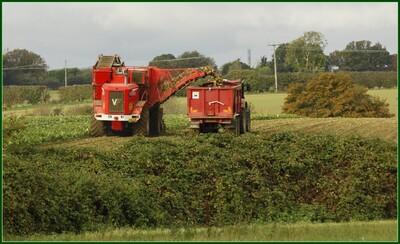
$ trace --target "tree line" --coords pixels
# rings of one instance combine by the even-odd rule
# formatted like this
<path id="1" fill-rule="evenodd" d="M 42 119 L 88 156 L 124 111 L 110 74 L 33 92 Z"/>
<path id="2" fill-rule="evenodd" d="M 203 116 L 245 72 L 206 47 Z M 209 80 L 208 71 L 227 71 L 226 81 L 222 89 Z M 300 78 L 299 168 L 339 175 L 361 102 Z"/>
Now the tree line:
<path id="1" fill-rule="evenodd" d="M 397 54 L 390 54 L 380 42 L 374 44 L 368 40 L 352 41 L 342 50 L 336 50 L 328 55 L 323 54 L 327 41 L 322 33 L 311 31 L 305 33 L 300 37 L 290 42 L 277 45 L 275 52 L 270 61 L 266 56 L 262 56 L 255 67 L 251 67 L 237 59 L 222 65 L 219 70 L 225 78 L 233 77 L 242 79 L 251 77 L 254 83 L 266 81 L 268 76 L 274 76 L 274 62 L 276 57 L 277 74 L 288 73 L 302 73 L 315 75 L 321 72 L 334 72 L 338 71 L 357 72 L 384 72 L 397 71 Z M 65 69 L 49 70 L 45 60 L 40 55 L 25 49 L 16 49 L 3 54 L 3 85 L 42 85 L 54 89 L 65 85 Z M 213 58 L 205 56 L 197 51 L 187 51 L 177 56 L 170 53 L 160 55 L 153 58 L 148 65 L 163 68 L 192 68 L 206 66 L 212 66 L 218 68 Z M 91 84 L 91 68 L 67 68 L 67 85 Z"/>

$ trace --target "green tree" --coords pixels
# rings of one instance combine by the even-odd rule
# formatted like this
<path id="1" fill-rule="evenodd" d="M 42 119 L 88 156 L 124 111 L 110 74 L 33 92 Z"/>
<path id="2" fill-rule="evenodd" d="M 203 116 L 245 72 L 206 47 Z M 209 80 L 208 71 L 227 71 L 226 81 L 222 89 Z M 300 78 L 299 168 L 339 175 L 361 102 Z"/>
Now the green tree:
<path id="1" fill-rule="evenodd" d="M 355 84 L 348 75 L 341 73 L 334 74 L 330 73 L 325 73 L 313 79 L 306 84 L 295 83 L 290 86 L 287 91 L 288 95 L 282 108 L 283 112 L 311 117 L 393 117 L 388 108 L 388 104 L 378 98 L 366 94 L 367 89 Z"/>
<path id="2" fill-rule="evenodd" d="M 174 55 L 172 54 L 161 54 L 163 55 L 156 56 L 153 60 L 149 62 L 149 66 L 155 66 L 159 68 L 174 68 L 173 63 L 174 60 L 176 59 Z"/>
<path id="3" fill-rule="evenodd" d="M 293 67 L 294 71 L 303 72 L 308 72 L 323 71 L 327 60 L 323 52 L 327 44 L 327 42 L 323 34 L 317 32 L 312 31 L 308 32 L 305 32 L 304 35 L 299 38 L 294 40 L 286 46 L 285 65 Z"/>
<path id="4" fill-rule="evenodd" d="M 270 62 L 269 63 L 267 57 L 263 56 L 260 58 L 260 60 L 257 65 L 257 67 L 264 67 L 268 66 Z"/>
<path id="5" fill-rule="evenodd" d="M 237 59 L 237 60 L 230 62 L 227 63 L 221 66 L 221 73 L 222 75 L 226 75 L 235 70 L 250 69 L 251 69 L 248 65 L 240 61 L 240 59 Z"/>
<path id="6" fill-rule="evenodd" d="M 397 71 L 397 64 L 398 58 L 397 54 L 393 54 L 391 55 L 390 56 L 390 61 L 391 65 L 390 63 L 391 70 L 396 71 Z"/>
<path id="7" fill-rule="evenodd" d="M 38 83 L 44 79 L 45 77 L 48 66 L 46 64 L 44 59 L 39 55 L 33 52 L 29 51 L 25 49 L 15 49 L 6 53 L 2 55 L 3 61 L 3 85 L 33 85 Z"/>
<path id="8" fill-rule="evenodd" d="M 341 70 L 346 71 L 375 71 L 390 70 L 391 64 L 391 59 L 390 54 L 379 42 L 373 45 L 370 41 L 363 40 L 361 41 L 353 41 L 348 44 L 344 50 L 340 51 L 335 51 L 329 55 L 330 57 L 330 62 L 335 65 L 339 66 Z"/>
<path id="9" fill-rule="evenodd" d="M 163 54 L 156 57 L 151 61 L 149 62 L 149 66 L 155 66 L 161 68 L 196 68 L 206 66 L 211 66 L 216 68 L 215 61 L 211 58 L 205 56 L 197 51 L 187 51 L 176 57 L 171 54 Z"/>
<path id="10" fill-rule="evenodd" d="M 187 51 L 178 56 L 177 61 L 175 64 L 177 69 L 178 68 L 196 68 L 206 66 L 211 66 L 215 68 L 217 68 L 215 62 L 212 58 L 208 57 L 205 56 L 197 51 Z"/>
<path id="11" fill-rule="evenodd" d="M 285 44 L 281 44 L 276 48 L 275 53 L 277 58 L 276 62 L 277 68 L 277 73 L 293 72 L 294 68 L 286 62 L 286 60 L 287 52 L 290 46 L 289 43 L 283 43 Z M 273 70 L 274 70 L 274 56 L 269 64 L 269 67 Z"/>
<path id="12" fill-rule="evenodd" d="M 68 68 L 67 71 L 68 85 L 72 85 L 91 84 L 92 76 L 92 70 L 89 68 L 80 69 L 76 68 Z M 61 86 L 65 86 L 65 70 L 63 69 L 57 69 L 53 70 L 49 70 L 47 73 L 45 81 L 41 84 L 49 87 L 52 89 L 56 89 Z"/>

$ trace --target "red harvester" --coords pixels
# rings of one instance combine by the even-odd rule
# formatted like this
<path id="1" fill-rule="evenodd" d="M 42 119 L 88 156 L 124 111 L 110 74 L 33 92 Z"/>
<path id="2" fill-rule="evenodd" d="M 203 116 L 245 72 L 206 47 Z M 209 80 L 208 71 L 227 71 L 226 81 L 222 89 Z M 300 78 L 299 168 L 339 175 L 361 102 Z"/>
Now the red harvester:
<path id="1" fill-rule="evenodd" d="M 216 81 L 206 83 L 197 87 L 187 87 L 187 106 L 190 125 L 190 129 L 197 133 L 216 132 L 227 129 L 233 131 L 236 136 L 250 131 L 250 109 L 244 97 L 244 89 L 250 87 L 239 80 L 234 81 L 220 80 L 214 80 Z"/>
<path id="2" fill-rule="evenodd" d="M 92 118 L 90 132 L 92 136 L 99 136 L 106 135 L 116 132 L 123 134 L 131 134 L 158 135 L 163 129 L 163 111 L 159 104 L 164 102 L 175 93 L 197 79 L 210 75 L 214 76 L 214 71 L 211 67 L 178 69 L 161 69 L 154 67 L 125 66 L 118 55 L 112 56 L 106 56 L 100 55 L 92 70 L 93 102 L 93 106 L 94 114 Z"/>

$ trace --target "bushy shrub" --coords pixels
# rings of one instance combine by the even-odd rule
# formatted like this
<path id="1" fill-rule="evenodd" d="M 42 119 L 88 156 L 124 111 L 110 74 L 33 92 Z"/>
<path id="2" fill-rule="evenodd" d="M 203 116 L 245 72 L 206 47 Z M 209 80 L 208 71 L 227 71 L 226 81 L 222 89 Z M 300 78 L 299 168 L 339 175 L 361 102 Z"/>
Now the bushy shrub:
<path id="1" fill-rule="evenodd" d="M 92 98 L 92 86 L 90 85 L 72 85 L 74 86 L 60 87 L 58 91 L 59 93 L 59 97 L 61 102 L 77 101 L 81 101 Z"/>
<path id="2" fill-rule="evenodd" d="M 327 73 L 313 79 L 306 84 L 293 83 L 288 90 L 288 94 L 282 108 L 283 112 L 305 116 L 314 117 L 390 117 L 394 115 L 389 112 L 388 104 L 378 98 L 373 97 L 367 94 L 367 89 L 356 85 L 354 83 L 348 75 L 342 73 L 332 74 Z"/>

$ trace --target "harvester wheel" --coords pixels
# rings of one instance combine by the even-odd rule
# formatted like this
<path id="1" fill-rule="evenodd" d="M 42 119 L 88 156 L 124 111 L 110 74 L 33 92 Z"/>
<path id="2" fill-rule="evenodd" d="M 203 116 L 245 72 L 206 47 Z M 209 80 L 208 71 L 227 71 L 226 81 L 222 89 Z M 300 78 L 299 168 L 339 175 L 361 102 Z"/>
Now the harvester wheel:
<path id="1" fill-rule="evenodd" d="M 140 135 L 149 136 L 150 129 L 149 110 L 148 108 L 143 108 L 141 115 L 141 117 L 138 121 L 137 123 L 133 124 L 133 134 L 136 135 Z"/>
<path id="2" fill-rule="evenodd" d="M 150 121 L 149 120 L 150 128 L 150 132 L 149 134 L 153 136 L 157 136 L 161 134 L 164 130 L 165 125 L 163 119 L 163 108 L 159 108 L 161 107 L 158 105 L 150 109 L 149 113 L 149 117 Z"/>
<path id="3" fill-rule="evenodd" d="M 90 135 L 94 137 L 98 137 L 106 135 L 105 134 L 104 122 L 102 121 L 97 120 L 93 115 L 91 119 L 90 131 Z"/>

